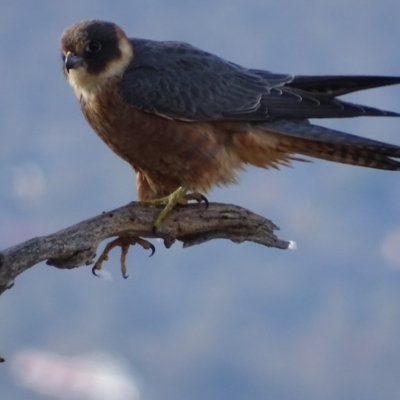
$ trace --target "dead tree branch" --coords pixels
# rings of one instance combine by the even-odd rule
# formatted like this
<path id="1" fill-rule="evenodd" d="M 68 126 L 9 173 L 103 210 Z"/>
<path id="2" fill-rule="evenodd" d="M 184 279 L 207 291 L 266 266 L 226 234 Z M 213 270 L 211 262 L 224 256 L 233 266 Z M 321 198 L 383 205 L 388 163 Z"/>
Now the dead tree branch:
<path id="1" fill-rule="evenodd" d="M 148 238 L 163 238 L 165 247 L 169 248 L 177 240 L 183 242 L 183 247 L 188 247 L 215 239 L 228 239 L 236 243 L 250 241 L 270 247 L 285 249 L 289 248 L 289 242 L 278 239 L 273 231 L 278 229 L 272 222 L 243 208 L 233 205 L 211 203 L 206 211 L 204 204 L 190 205 L 176 208 L 167 218 L 155 235 L 152 229 L 152 224 L 159 212 L 159 209 L 134 202 L 120 208 L 81 222 L 51 235 L 34 238 L 18 245 L 6 249 L 0 252 L 0 294 L 13 285 L 16 277 L 27 269 L 46 259 L 48 264 L 63 269 L 69 269 L 93 263 L 97 248 L 101 241 L 114 236 L 132 235 Z"/>
<path id="2" fill-rule="evenodd" d="M 12 287 L 17 276 L 26 270 L 42 261 L 47 260 L 47 264 L 63 269 L 70 269 L 93 263 L 98 245 L 104 240 L 114 236 L 137 236 L 149 238 L 163 238 L 165 247 L 169 248 L 177 240 L 183 242 L 183 248 L 188 247 L 215 239 L 228 239 L 236 243 L 250 241 L 269 247 L 287 249 L 290 243 L 277 238 L 273 231 L 279 229 L 271 221 L 248 210 L 234 205 L 210 203 L 208 209 L 202 204 L 177 207 L 166 219 L 159 230 L 154 235 L 153 228 L 153 222 L 161 210 L 133 202 L 125 206 L 81 222 L 51 235 L 34 238 L 0 252 L 0 295 L 7 289 Z M 4 358 L 0 357 L 0 362 L 4 362 Z"/>

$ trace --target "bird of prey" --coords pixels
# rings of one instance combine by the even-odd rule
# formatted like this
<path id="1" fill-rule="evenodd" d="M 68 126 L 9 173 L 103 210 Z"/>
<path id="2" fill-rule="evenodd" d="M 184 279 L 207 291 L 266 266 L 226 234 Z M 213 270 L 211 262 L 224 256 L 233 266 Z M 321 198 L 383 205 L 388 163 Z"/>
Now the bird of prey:
<path id="1" fill-rule="evenodd" d="M 400 83 L 400 77 L 372 76 L 295 76 L 263 70 L 245 68 L 183 42 L 150 40 L 129 38 L 120 27 L 113 23 L 96 20 L 88 20 L 73 25 L 64 31 L 61 41 L 64 74 L 75 92 L 86 120 L 103 141 L 119 156 L 130 164 L 135 170 L 138 200 L 156 204 L 165 204 L 165 208 L 155 222 L 157 228 L 174 205 L 192 199 L 200 201 L 213 186 L 235 183 L 237 171 L 249 164 L 264 168 L 278 168 L 306 156 L 377 169 L 400 170 L 400 147 L 311 124 L 308 119 L 368 116 L 400 116 L 396 113 L 340 100 L 339 96 L 361 90 Z M 145 242 L 138 242 L 146 247 Z"/>

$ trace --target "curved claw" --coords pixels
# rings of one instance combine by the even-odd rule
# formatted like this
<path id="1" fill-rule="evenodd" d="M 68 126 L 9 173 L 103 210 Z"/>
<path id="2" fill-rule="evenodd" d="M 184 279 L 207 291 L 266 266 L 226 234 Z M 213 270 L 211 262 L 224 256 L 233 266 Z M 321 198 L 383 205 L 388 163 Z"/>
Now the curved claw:
<path id="1" fill-rule="evenodd" d="M 99 277 L 99 274 L 98 276 L 96 272 L 95 272 L 97 269 L 95 265 L 92 269 L 92 274 L 97 277 Z"/>
<path id="2" fill-rule="evenodd" d="M 209 206 L 209 202 L 207 198 L 206 196 L 205 198 L 205 196 L 201 194 L 200 197 L 202 202 L 203 201 L 205 204 L 205 210 L 207 210 Z"/>
<path id="3" fill-rule="evenodd" d="M 129 274 L 125 273 L 122 274 L 122 275 L 124 279 L 127 279 L 129 276 Z"/>
<path id="4" fill-rule="evenodd" d="M 151 253 L 149 256 L 150 257 L 152 257 L 155 253 L 156 250 L 154 245 L 150 243 L 150 247 Z"/>

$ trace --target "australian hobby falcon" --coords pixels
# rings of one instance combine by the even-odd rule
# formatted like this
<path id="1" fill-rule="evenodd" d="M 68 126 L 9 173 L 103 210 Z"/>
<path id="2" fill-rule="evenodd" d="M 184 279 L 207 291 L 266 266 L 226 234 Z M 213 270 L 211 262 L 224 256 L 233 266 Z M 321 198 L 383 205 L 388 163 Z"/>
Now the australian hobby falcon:
<path id="1" fill-rule="evenodd" d="M 355 91 L 400 83 L 400 77 L 364 76 L 294 76 L 255 69 L 249 69 L 228 61 L 183 42 L 146 40 L 127 37 L 123 30 L 114 23 L 91 20 L 78 23 L 65 30 L 61 39 L 64 73 L 75 92 L 84 115 L 90 125 L 110 148 L 133 167 L 136 177 L 138 199 L 148 201 L 167 197 L 167 210 L 190 193 L 205 193 L 215 185 L 235 183 L 237 171 L 249 164 L 264 168 L 277 167 L 308 156 L 343 163 L 385 170 L 400 170 L 400 147 L 311 124 L 309 118 L 339 118 L 363 116 L 400 116 L 396 113 L 342 101 L 338 97 Z M 163 212 L 156 225 L 166 216 Z"/>

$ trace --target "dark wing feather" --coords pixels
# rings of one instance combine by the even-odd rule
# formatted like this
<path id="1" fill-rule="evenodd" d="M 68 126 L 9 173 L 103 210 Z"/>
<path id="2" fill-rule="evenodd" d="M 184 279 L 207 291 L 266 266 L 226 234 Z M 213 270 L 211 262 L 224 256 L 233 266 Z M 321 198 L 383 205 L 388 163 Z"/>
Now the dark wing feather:
<path id="1" fill-rule="evenodd" d="M 343 102 L 319 90 L 313 90 L 309 83 L 295 78 L 289 75 L 276 74 L 266 71 L 247 69 L 196 48 L 188 44 L 179 42 L 160 42 L 137 39 L 131 39 L 134 49 L 134 58 L 125 72 L 120 88 L 125 101 L 137 109 L 174 119 L 194 121 L 241 120 L 252 122 L 289 118 L 303 119 L 308 118 L 326 118 L 349 117 L 364 115 L 397 115 L 397 114 Z M 317 89 L 323 86 L 322 82 L 318 82 Z M 292 84 L 294 78 L 296 84 Z"/>
<path id="2" fill-rule="evenodd" d="M 400 83 L 400 77 L 382 76 L 337 76 L 295 76 L 287 86 L 312 93 L 326 95 L 331 97 L 335 97 L 362 90 L 392 85 Z"/>
<path id="3" fill-rule="evenodd" d="M 121 88 L 124 99 L 135 107 L 144 111 L 160 114 L 175 119 L 200 120 L 218 120 L 228 116 L 259 114 L 259 119 L 265 119 L 265 114 L 260 109 L 260 101 L 263 93 L 268 93 L 270 88 L 268 83 L 264 78 L 248 72 L 243 68 L 195 48 L 187 44 L 178 42 L 161 42 L 133 39 L 132 41 L 135 51 L 135 55 L 121 82 Z"/>

